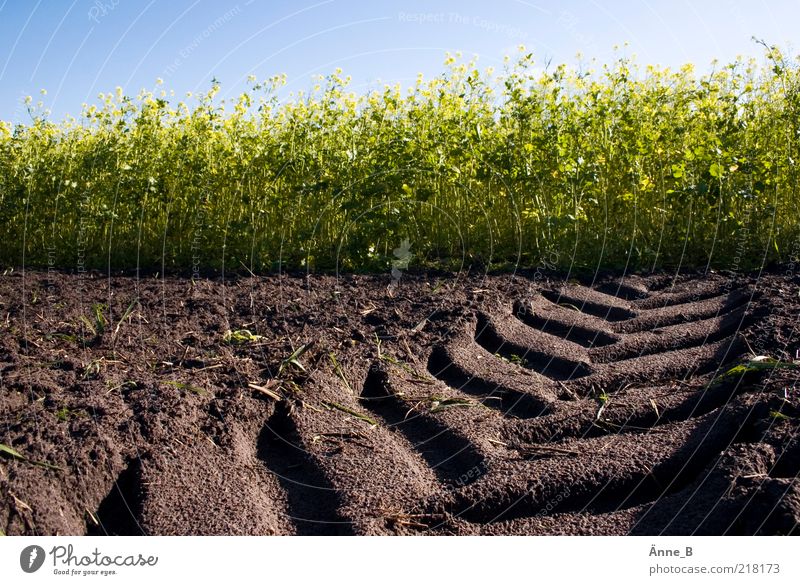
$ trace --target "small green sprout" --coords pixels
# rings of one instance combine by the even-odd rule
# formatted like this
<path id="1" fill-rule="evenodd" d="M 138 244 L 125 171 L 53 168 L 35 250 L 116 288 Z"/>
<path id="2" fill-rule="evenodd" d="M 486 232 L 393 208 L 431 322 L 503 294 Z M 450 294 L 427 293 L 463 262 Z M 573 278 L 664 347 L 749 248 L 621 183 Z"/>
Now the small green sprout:
<path id="1" fill-rule="evenodd" d="M 199 395 L 205 395 L 210 394 L 206 390 L 183 382 L 177 381 L 165 381 L 164 384 L 183 390 L 189 391 Z"/>
<path id="2" fill-rule="evenodd" d="M 302 345 L 286 358 L 282 361 L 278 371 L 279 376 L 287 366 L 292 365 L 305 373 L 306 369 L 299 360 L 299 358 L 309 350 L 312 346 L 313 342 Z"/>
<path id="3" fill-rule="evenodd" d="M 264 336 L 253 334 L 249 329 L 239 329 L 237 330 L 227 330 L 223 335 L 223 341 L 232 344 L 241 344 L 252 343 L 261 340 Z"/>

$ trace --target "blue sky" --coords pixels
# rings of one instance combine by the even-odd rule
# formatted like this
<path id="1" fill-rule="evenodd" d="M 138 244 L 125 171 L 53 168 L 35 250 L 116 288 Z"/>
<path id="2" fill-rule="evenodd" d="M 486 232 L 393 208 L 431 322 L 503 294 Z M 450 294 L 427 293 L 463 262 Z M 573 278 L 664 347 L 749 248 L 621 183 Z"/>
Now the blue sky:
<path id="1" fill-rule="evenodd" d="M 478 55 L 481 67 L 497 66 L 521 43 L 534 52 L 538 61 L 574 62 L 577 51 L 604 62 L 614 59 L 613 45 L 628 42 L 627 54 L 635 54 L 640 62 L 674 66 L 691 61 L 704 70 L 714 57 L 727 61 L 738 55 L 761 54 L 750 38 L 755 34 L 772 43 L 799 49 L 800 0 L 695 0 L 622 2 L 571 0 L 565 2 L 508 0 L 478 1 L 468 0 L 367 2 L 352 0 L 0 0 L 0 120 L 25 121 L 24 96 L 46 89 L 45 103 L 56 118 L 79 113 L 82 102 L 95 102 L 97 94 L 122 86 L 126 93 L 135 94 L 142 88 L 153 88 L 158 77 L 179 96 L 207 88 L 214 76 L 222 83 L 222 97 L 243 91 L 249 73 L 262 78 L 279 73 L 288 74 L 287 92 L 310 88 L 312 76 L 342 67 L 359 91 L 381 86 L 385 82 L 410 84 L 419 71 L 430 77 L 441 71 L 445 51 L 462 51 L 465 56 Z"/>

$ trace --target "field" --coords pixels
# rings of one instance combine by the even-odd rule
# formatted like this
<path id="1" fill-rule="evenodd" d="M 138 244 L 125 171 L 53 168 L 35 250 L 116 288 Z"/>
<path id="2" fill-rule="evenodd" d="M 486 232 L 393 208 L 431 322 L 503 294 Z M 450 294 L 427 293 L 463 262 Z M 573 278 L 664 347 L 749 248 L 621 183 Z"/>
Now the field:
<path id="1" fill-rule="evenodd" d="M 252 83 L 252 88 L 234 100 L 220 100 L 218 82 L 207 93 L 177 101 L 166 88 L 128 96 L 120 90 L 105 93 L 76 118 L 52 122 L 43 101 L 29 100 L 27 124 L 0 123 L 0 221 L 6 234 L 0 243 L 0 261 L 3 265 L 113 270 L 139 268 L 182 271 L 299 269 L 356 271 L 387 270 L 394 260 L 392 251 L 408 240 L 415 267 L 457 269 L 461 266 L 648 269 L 680 266 L 743 270 L 796 257 L 800 251 L 797 162 L 800 158 L 800 72 L 797 59 L 765 46 L 764 59 L 718 64 L 701 76 L 690 65 L 677 70 L 642 67 L 626 56 L 609 65 L 541 66 L 523 51 L 497 73 L 450 55 L 440 76 L 404 88 L 393 86 L 360 93 L 348 90 L 349 78 L 339 71 L 321 79 L 316 87 L 282 101 L 276 97 L 286 78 L 279 76 Z"/>
<path id="2" fill-rule="evenodd" d="M 525 271 L 514 274 L 445 273 L 384 275 L 234 277 L 219 279 L 13 271 L 0 278 L 4 333 L 0 339 L 0 456 L 0 530 L 14 534 L 793 534 L 800 518 L 797 365 L 798 278 L 793 272 L 620 275 L 603 274 L 587 279 Z"/>
<path id="3" fill-rule="evenodd" d="M 75 118 L 53 122 L 43 101 L 28 100 L 25 124 L 0 123 L 0 493 L 0 534 L 106 534 L 797 534 L 800 517 L 800 421 L 797 263 L 800 256 L 800 61 L 764 44 L 763 59 L 715 65 L 708 73 L 640 66 L 623 54 L 611 65 L 540 66 L 523 50 L 498 73 L 453 55 L 436 78 L 357 93 L 339 69 L 307 92 L 279 99 L 285 77 L 256 80 L 238 99 L 221 100 L 217 81 L 207 93 L 180 101 L 160 86 L 136 96 L 107 92 Z"/>

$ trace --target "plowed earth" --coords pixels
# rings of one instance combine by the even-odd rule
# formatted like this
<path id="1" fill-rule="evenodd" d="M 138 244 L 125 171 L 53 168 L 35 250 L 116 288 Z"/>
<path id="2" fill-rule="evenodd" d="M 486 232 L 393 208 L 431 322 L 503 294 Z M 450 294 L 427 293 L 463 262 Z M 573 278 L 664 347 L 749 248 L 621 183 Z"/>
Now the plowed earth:
<path id="1" fill-rule="evenodd" d="M 27 271 L 0 276 L 0 442 L 11 449 L 0 453 L 0 529 L 10 534 L 795 534 L 800 518 L 800 370 L 792 368 L 798 352 L 799 278 L 780 272 L 759 275 L 709 274 L 600 275 L 582 281 L 555 275 L 405 275 L 393 284 L 390 276 L 281 276 L 215 279 L 109 277 Z M 756 356 L 768 356 L 781 362 L 758 361 L 731 371 Z"/>

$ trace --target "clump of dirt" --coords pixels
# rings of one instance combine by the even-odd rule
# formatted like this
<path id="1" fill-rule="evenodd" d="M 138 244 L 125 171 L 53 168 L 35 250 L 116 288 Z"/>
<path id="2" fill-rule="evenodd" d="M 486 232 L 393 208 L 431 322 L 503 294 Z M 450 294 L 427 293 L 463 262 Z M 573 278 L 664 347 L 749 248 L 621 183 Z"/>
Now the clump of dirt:
<path id="1" fill-rule="evenodd" d="M 0 339 L 0 530 L 12 534 L 793 534 L 800 520 L 798 354 L 798 279 L 776 274 L 601 275 L 589 280 L 525 274 L 403 274 L 399 281 L 391 275 L 228 277 L 202 280 L 14 271 L 0 278 L 3 335 Z"/>

